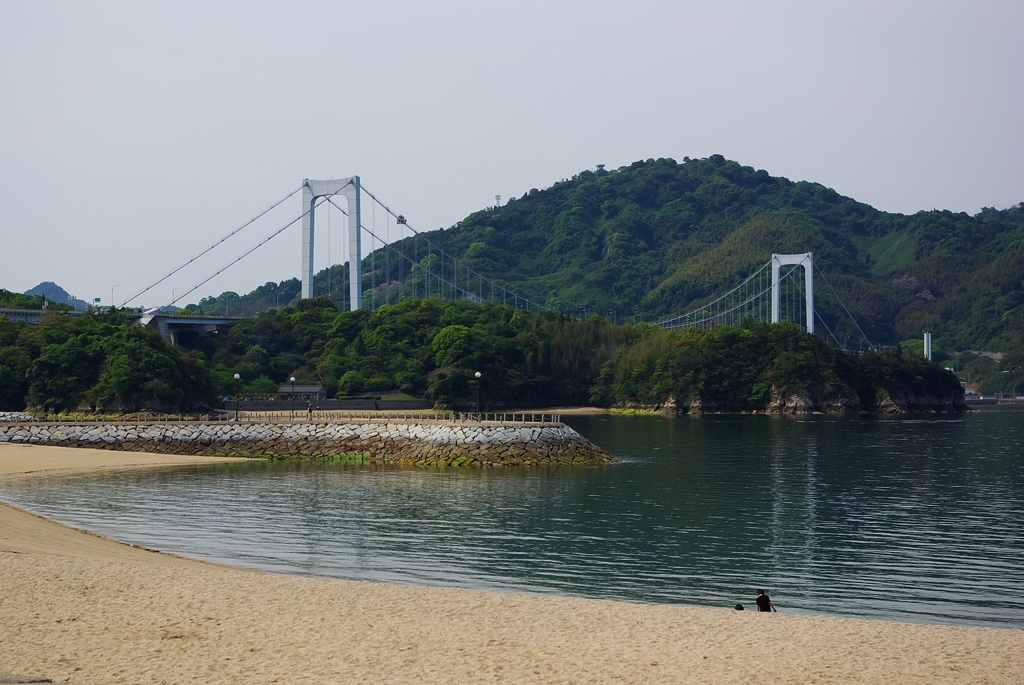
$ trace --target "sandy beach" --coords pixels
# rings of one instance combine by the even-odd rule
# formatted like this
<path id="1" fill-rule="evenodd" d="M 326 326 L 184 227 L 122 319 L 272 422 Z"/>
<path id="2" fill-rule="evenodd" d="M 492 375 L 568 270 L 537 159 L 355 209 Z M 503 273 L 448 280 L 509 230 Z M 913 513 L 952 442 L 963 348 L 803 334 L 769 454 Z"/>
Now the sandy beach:
<path id="1" fill-rule="evenodd" d="M 114 683 L 367 683 L 376 684 L 565 683 L 1019 683 L 1024 672 L 1024 630 L 1001 630 L 803 616 L 744 611 L 390 585 L 377 583 L 284 576 L 219 566 L 129 546 L 63 526 L 5 505 L 0 506 L 0 683 L 16 675 L 95 685 Z M 2 444 L 0 448 L 0 479 L 43 473 L 50 477 L 93 469 L 142 468 L 201 462 L 214 459 Z"/>

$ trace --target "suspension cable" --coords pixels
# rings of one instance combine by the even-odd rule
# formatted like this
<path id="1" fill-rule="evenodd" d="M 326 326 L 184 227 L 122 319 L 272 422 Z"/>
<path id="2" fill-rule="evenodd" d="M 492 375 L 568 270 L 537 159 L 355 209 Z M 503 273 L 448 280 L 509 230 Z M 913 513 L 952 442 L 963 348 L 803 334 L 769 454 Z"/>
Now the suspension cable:
<path id="1" fill-rule="evenodd" d="M 423 240 L 438 253 L 441 259 L 442 270 L 440 275 L 428 267 L 420 266 L 431 276 L 437 279 L 439 284 L 445 284 L 452 288 L 453 292 L 457 291 L 466 295 L 472 295 L 471 292 L 444 278 L 444 259 L 448 258 L 458 264 L 458 260 L 433 243 L 427 237 L 408 224 L 407 218 L 401 217 L 378 199 L 372 192 L 361 186 L 360 190 L 365 193 L 388 214 L 407 227 L 418 238 Z M 506 293 L 515 297 L 517 301 L 522 299 L 527 305 L 527 309 L 531 306 L 544 310 L 549 308 L 515 293 L 483 276 L 467 266 L 467 271 L 490 283 Z M 372 231 L 364 226 L 359 227 L 384 244 L 388 244 L 388 249 L 394 249 L 390 244 L 385 243 Z M 334 203 L 331 198 L 327 196 L 327 201 L 348 217 L 347 211 Z M 401 252 L 395 249 L 395 253 L 413 264 L 417 264 Z M 438 292 L 443 293 L 440 287 Z M 456 268 L 456 278 L 458 273 Z"/>
<path id="2" fill-rule="evenodd" d="M 690 312 L 667 319 L 656 322 L 656 325 L 664 327 L 672 327 L 669 325 L 682 319 L 699 314 L 702 311 L 717 304 L 721 300 L 725 299 L 742 288 L 747 283 L 751 281 L 767 269 L 771 262 L 764 265 L 756 272 L 743 281 L 743 282 L 715 300 L 704 305 Z M 760 294 L 749 299 L 753 300 L 760 295 Z"/>
<path id="3" fill-rule="evenodd" d="M 873 344 L 860 327 L 859 324 L 849 311 L 845 304 L 833 287 L 819 266 L 817 270 L 821 275 L 823 279 L 824 279 L 830 290 L 833 293 L 847 315 L 857 328 L 860 333 L 868 343 L 869 347 L 873 347 Z"/>
<path id="4" fill-rule="evenodd" d="M 246 257 L 260 247 L 265 244 L 288 228 L 301 220 L 313 210 L 312 208 L 306 210 L 273 233 L 209 276 L 184 293 L 179 299 L 183 298 L 190 294 Z"/>
<path id="5" fill-rule="evenodd" d="M 121 303 L 121 308 L 177 273 L 218 246 L 268 213 L 300 191 L 305 186 L 301 185 L 283 198 L 249 220 L 213 244 L 150 285 Z M 169 306 L 186 296 L 188 292 L 181 296 L 173 299 Z"/>

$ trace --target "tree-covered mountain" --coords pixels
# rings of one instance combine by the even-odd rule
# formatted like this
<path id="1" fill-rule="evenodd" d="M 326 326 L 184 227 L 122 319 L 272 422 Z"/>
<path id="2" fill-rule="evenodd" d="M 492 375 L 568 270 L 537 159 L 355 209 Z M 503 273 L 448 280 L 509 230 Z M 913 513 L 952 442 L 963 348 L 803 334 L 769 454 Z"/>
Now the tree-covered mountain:
<path id="1" fill-rule="evenodd" d="M 715 156 L 680 164 L 668 159 L 642 161 L 614 172 L 586 171 L 545 191 L 534 191 L 501 207 L 474 214 L 433 240 L 483 273 L 502 274 L 525 294 L 568 309 L 582 307 L 592 312 L 643 313 L 650 318 L 689 310 L 733 285 L 778 253 L 813 252 L 816 263 L 873 342 L 888 345 L 932 331 L 950 350 L 1021 348 L 1024 336 L 1024 206 L 999 211 L 988 208 L 974 217 L 945 211 L 920 212 L 911 216 L 881 212 L 815 183 L 795 183 Z"/>
<path id="2" fill-rule="evenodd" d="M 1001 210 L 986 208 L 974 216 L 946 211 L 923 211 L 910 215 L 882 212 L 816 183 L 790 181 L 715 155 L 705 159 L 647 160 L 614 170 L 584 171 L 543 191 L 535 189 L 503 205 L 471 214 L 453 227 L 429 233 L 430 241 L 467 267 L 523 295 L 572 316 L 597 313 L 621 321 L 646 320 L 690 310 L 740 282 L 767 262 L 772 253 L 813 253 L 817 269 L 826 276 L 838 299 L 821 289 L 816 308 L 839 339 L 857 334 L 843 309 L 847 309 L 873 345 L 916 345 L 925 331 L 933 333 L 936 356 L 987 380 L 990 392 L 1024 385 L 1024 204 Z M 288 303 L 298 294 L 298 280 L 268 284 L 247 295 L 226 294 L 199 302 L 199 309 L 212 312 L 252 313 Z M 347 283 L 345 266 L 334 266 L 330 276 L 337 283 Z M 326 294 L 327 271 L 314 279 L 318 294 Z"/>

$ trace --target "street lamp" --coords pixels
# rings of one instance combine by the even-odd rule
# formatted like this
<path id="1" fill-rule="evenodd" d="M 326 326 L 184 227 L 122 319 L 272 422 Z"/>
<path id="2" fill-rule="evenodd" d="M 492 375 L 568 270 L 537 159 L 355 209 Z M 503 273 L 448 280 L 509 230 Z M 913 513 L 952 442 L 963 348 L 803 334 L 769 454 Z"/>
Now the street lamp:
<path id="1" fill-rule="evenodd" d="M 289 380 L 291 384 L 291 401 L 290 418 L 294 421 L 294 390 L 296 379 L 293 375 Z"/>
<path id="2" fill-rule="evenodd" d="M 240 374 L 236 372 L 233 376 L 235 383 L 235 420 L 237 421 L 239 417 L 239 406 L 238 389 L 238 385 L 240 378 Z"/>
<path id="3" fill-rule="evenodd" d="M 110 300 L 111 304 L 110 305 L 112 310 L 114 307 L 114 288 L 118 287 L 119 285 L 120 284 L 115 284 L 111 286 L 111 296 Z"/>
<path id="4" fill-rule="evenodd" d="M 480 413 L 480 380 L 482 376 L 481 372 L 477 371 L 474 375 L 476 379 L 477 400 L 476 405 L 476 409 L 478 416 Z"/>

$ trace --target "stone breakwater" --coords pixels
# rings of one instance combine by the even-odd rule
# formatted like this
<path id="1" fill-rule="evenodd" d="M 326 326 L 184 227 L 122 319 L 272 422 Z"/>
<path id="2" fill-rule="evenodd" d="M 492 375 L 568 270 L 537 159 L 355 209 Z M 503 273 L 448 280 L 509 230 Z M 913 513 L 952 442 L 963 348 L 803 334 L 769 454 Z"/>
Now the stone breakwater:
<path id="1" fill-rule="evenodd" d="M 208 456 L 236 456 L 366 462 L 424 466 L 477 466 L 481 467 L 588 464 L 611 463 L 619 460 L 564 424 L 556 423 L 512 425 L 505 424 L 384 422 L 343 423 L 132 423 L 0 425 L 0 442 Z"/>

